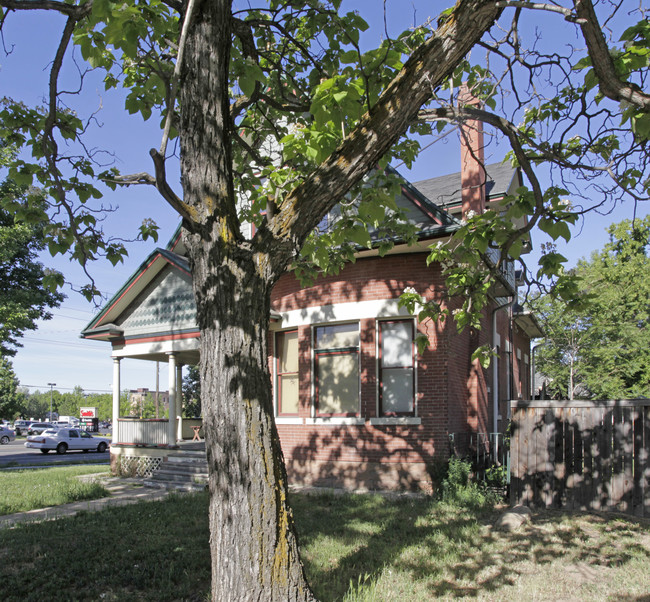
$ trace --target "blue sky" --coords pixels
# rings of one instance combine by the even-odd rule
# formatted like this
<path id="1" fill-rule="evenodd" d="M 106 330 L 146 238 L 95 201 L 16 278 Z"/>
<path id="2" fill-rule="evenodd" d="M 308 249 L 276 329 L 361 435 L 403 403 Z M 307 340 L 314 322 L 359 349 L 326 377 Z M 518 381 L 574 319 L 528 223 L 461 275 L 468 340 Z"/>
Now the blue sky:
<path id="1" fill-rule="evenodd" d="M 112 367 L 109 344 L 80 340 L 79 333 L 97 311 L 80 296 L 66 289 L 68 296 L 62 307 L 54 311 L 54 319 L 40 324 L 38 330 L 23 337 L 24 346 L 13 360 L 15 371 L 22 385 L 45 390 L 48 382 L 56 382 L 59 390 L 71 389 L 78 385 L 89 391 L 110 391 L 112 383 Z M 47 90 L 48 64 L 58 43 L 64 19 L 37 11 L 10 14 L 5 26 L 4 43 L 10 54 L 0 53 L 0 88 L 3 94 L 31 105 L 42 102 Z M 91 73 L 86 78 L 81 106 L 78 98 L 71 96 L 70 105 L 77 107 L 82 106 L 87 116 L 97 110 L 97 120 L 103 127 L 94 127 L 90 137 L 91 146 L 114 152 L 115 165 L 124 173 L 153 172 L 148 150 L 160 145 L 161 133 L 154 118 L 148 124 L 122 110 L 122 99 L 117 93 L 106 94 L 98 74 Z M 108 296 L 114 294 L 155 246 L 164 246 L 180 221 L 152 187 L 141 187 L 107 191 L 103 203 L 120 209 L 106 219 L 103 229 L 110 234 L 131 236 L 142 219 L 152 216 L 160 227 L 159 243 L 147 242 L 129 246 L 130 255 L 124 263 L 115 268 L 101 261 L 91 267 L 98 287 Z M 568 245 L 559 245 L 559 250 L 569 257 L 571 265 L 606 242 L 605 229 L 609 223 L 633 216 L 630 205 L 606 216 L 592 215 L 575 230 L 575 236 Z M 457 137 L 453 135 L 422 153 L 412 171 L 399 169 L 411 182 L 459 170 L 459 155 Z M 392 36 L 415 22 L 425 21 L 431 6 L 437 13 L 449 3 L 422 1 L 389 0 L 386 23 Z M 122 388 L 155 387 L 155 364 L 134 360 L 123 361 Z M 384 26 L 383 14 L 376 9 L 384 4 L 376 0 L 344 0 L 344 8 L 357 9 L 367 18 L 366 8 L 372 7 L 371 29 L 362 38 L 372 44 L 382 37 Z M 71 282 L 78 286 L 86 282 L 80 269 L 65 258 L 46 256 L 43 262 L 62 271 Z M 64 79 L 72 90 L 78 78 L 75 65 L 67 59 Z M 179 194 L 178 176 L 172 169 L 168 180 Z M 165 390 L 167 381 L 166 366 L 161 365 L 160 385 Z M 492 161 L 502 160 L 504 151 L 494 147 Z M 541 241 L 540 236 L 533 236 L 537 250 Z"/>

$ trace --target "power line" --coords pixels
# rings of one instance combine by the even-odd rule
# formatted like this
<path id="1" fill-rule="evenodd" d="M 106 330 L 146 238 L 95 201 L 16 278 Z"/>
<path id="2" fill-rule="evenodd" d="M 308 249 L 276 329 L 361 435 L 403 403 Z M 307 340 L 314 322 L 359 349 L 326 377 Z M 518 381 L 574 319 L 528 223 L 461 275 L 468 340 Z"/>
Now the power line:
<path id="1" fill-rule="evenodd" d="M 59 346 L 63 346 L 79 348 L 83 348 L 87 350 L 92 348 L 96 350 L 101 349 L 96 344 L 102 344 L 98 341 L 89 341 L 86 343 L 77 343 L 66 341 L 62 341 L 51 339 L 43 339 L 35 337 L 24 338 L 24 342 L 35 342 L 47 344 L 51 344 Z M 95 344 L 95 347 L 90 347 L 90 344 Z M 108 349 L 105 346 L 104 349 Z"/>
<path id="2" fill-rule="evenodd" d="M 89 320 L 85 318 L 83 318 L 78 317 L 63 315 L 65 314 L 54 313 L 53 311 L 52 315 L 58 317 L 63 317 L 63 318 L 86 322 Z M 95 314 L 91 314 L 89 315 L 93 315 Z"/>
<path id="3" fill-rule="evenodd" d="M 112 393 L 112 390 L 86 389 L 82 387 L 58 387 L 54 390 L 58 391 L 60 390 L 69 391 L 73 391 L 79 388 L 85 393 Z M 20 387 L 32 389 L 47 389 L 50 387 L 47 385 L 30 385 L 21 383 Z"/>

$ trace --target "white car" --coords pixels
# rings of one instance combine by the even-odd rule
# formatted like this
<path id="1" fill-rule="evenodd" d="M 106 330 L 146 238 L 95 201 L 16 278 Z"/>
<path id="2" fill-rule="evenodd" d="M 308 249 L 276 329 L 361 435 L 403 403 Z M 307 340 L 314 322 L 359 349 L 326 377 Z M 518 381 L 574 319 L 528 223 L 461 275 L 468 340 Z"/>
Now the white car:
<path id="1" fill-rule="evenodd" d="M 108 449 L 111 441 L 109 438 L 101 437 L 95 437 L 84 431 L 72 428 L 69 429 L 64 428 L 60 429 L 49 429 L 38 435 L 28 436 L 24 447 L 38 449 L 43 453 L 47 453 L 51 450 L 55 450 L 59 454 L 63 454 L 70 450 L 96 451 L 102 453 Z"/>

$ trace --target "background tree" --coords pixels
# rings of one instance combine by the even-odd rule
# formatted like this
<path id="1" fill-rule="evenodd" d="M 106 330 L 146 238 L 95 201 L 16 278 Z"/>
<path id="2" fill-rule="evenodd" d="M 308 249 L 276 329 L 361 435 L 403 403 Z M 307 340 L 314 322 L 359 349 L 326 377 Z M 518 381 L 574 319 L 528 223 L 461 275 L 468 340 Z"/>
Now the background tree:
<path id="1" fill-rule="evenodd" d="M 650 256 L 650 216 L 636 221 L 625 220 L 608 228 L 610 240 L 601 251 L 594 252 L 588 260 L 581 260 L 574 270 L 581 283 L 581 302 L 571 307 L 547 295 L 534 300 L 533 307 L 542 320 L 547 334 L 546 342 L 537 352 L 537 367 L 539 372 L 551 379 L 550 388 L 559 397 L 573 399 L 575 392 L 582 396 L 599 399 L 614 399 L 650 396 Z"/>
<path id="2" fill-rule="evenodd" d="M 112 420 L 112 394 L 103 393 L 105 394 L 97 393 L 91 393 L 86 396 L 82 407 L 96 407 L 98 411 L 98 417 L 100 421 Z"/>
<path id="3" fill-rule="evenodd" d="M 19 388 L 19 381 L 14 372 L 11 362 L 7 358 L 0 357 L 0 418 L 7 420 L 13 420 L 21 415 L 21 409 L 24 403 L 25 395 Z"/>
<path id="4" fill-rule="evenodd" d="M 183 380 L 183 398 L 184 402 L 183 409 L 183 416 L 189 418 L 201 416 L 201 401 L 200 378 L 200 374 L 198 366 L 189 366 L 186 374 Z"/>
<path id="5" fill-rule="evenodd" d="M 59 415 L 72 416 L 79 418 L 80 416 L 80 407 L 85 406 L 85 398 L 83 388 L 77 385 L 72 392 L 66 392 L 61 394 L 57 404 L 57 411 Z"/>
<path id="6" fill-rule="evenodd" d="M 9 174 L 28 183 L 36 177 L 56 211 L 49 211 L 50 251 L 71 254 L 85 266 L 100 254 L 117 263 L 126 252 L 119 240 L 101 238 L 91 200 L 101 195 L 92 178 L 97 176 L 110 184 L 153 184 L 182 219 L 201 333 L 201 386 L 211 493 L 210 509 L 213 599 L 311 599 L 304 577 L 287 497 L 287 481 L 274 420 L 267 360 L 270 293 L 275 282 L 298 259 L 302 247 L 317 266 L 327 268 L 331 257 L 314 233 L 323 217 L 347 194 L 358 199 L 358 214 L 343 218 L 326 239 L 330 249 L 350 240 L 361 246 L 373 245 L 366 229 L 393 219 L 394 178 L 380 173 L 384 186 L 363 187 L 364 175 L 392 160 L 412 162 L 420 143 L 405 133 L 430 133 L 434 127 L 480 119 L 500 133 L 530 181 L 501 208 L 468 220 L 452 241 L 453 257 L 444 249 L 433 250 L 432 260 L 445 262 L 450 288 L 468 300 L 457 315 L 460 325 L 475 324 L 490 274 L 483 266 L 489 248 L 500 253 L 494 269 L 510 257 L 518 259 L 531 229 L 538 226 L 555 239 L 568 236 L 568 225 L 581 213 L 564 202 L 573 172 L 583 178 L 575 185 L 591 208 L 606 198 L 641 200 L 647 196 L 647 154 L 642 141 L 648 135 L 650 98 L 645 91 L 650 36 L 642 7 L 629 3 L 623 28 L 616 19 L 619 5 L 602 4 L 597 15 L 590 0 L 545 4 L 506 0 L 461 0 L 434 20 L 366 51 L 358 42 L 367 25 L 358 13 L 339 14 L 340 0 L 269 0 L 253 7 L 227 0 L 154 0 L 147 2 L 0 0 L 7 12 L 2 23 L 5 36 L 11 10 L 51 9 L 67 20 L 50 71 L 47 106 L 41 110 L 7 102 L 0 116 L 7 139 L 32 149 L 33 159 L 15 160 Z M 84 61 L 105 71 L 105 87 L 126 86 L 126 110 L 149 118 L 155 111 L 164 118 L 161 146 L 151 151 L 156 175 L 100 172 L 88 153 L 74 151 L 88 123 L 62 103 L 58 79 L 70 43 L 78 44 Z M 524 21 L 538 22 L 539 9 L 571 23 L 570 42 L 545 54 L 538 46 L 539 37 Z M 165 177 L 168 140 L 178 134 L 183 195 L 173 192 Z M 552 186 L 544 190 L 532 165 L 546 162 L 560 170 Z M 538 280 L 557 272 L 563 258 L 548 254 L 537 273 Z M 457 93 L 463 81 L 486 105 L 477 109 Z M 465 59 L 475 46 L 487 54 L 472 64 Z M 140 228 L 140 237 L 155 235 L 155 228 L 147 221 Z M 250 240 L 241 231 L 246 221 L 257 225 Z M 566 296 L 576 290 L 562 280 L 557 289 Z M 576 51 L 576 34 L 586 43 L 587 53 Z M 549 23 L 555 37 L 560 28 Z"/>
<path id="7" fill-rule="evenodd" d="M 578 373 L 581 355 L 586 343 L 588 326 L 584 314 L 584 308 L 578 309 L 575 304 L 569 305 L 564 301 L 550 294 L 531 297 L 529 304 L 543 326 L 546 337 L 542 343 L 535 347 L 535 372 L 545 375 L 545 394 L 554 399 L 572 399 L 584 393 Z"/>
<path id="8" fill-rule="evenodd" d="M 21 345 L 18 340 L 26 330 L 35 330 L 37 319 L 51 319 L 52 315 L 48 310 L 59 306 L 64 297 L 60 292 L 50 290 L 44 286 L 44 277 L 50 273 L 36 258 L 39 252 L 45 248 L 44 222 L 40 213 L 35 221 L 27 212 L 19 218 L 15 212 L 20 206 L 27 204 L 27 197 L 32 197 L 30 202 L 43 208 L 45 204 L 38 190 L 17 185 L 10 177 L 0 183 L 0 269 L 0 355 L 13 356 Z M 17 154 L 11 147 L 0 148 L 0 167 L 6 167 Z"/>
<path id="9" fill-rule="evenodd" d="M 45 419 L 50 407 L 50 392 L 44 393 L 37 391 L 25 395 L 23 404 L 21 410 L 21 416 L 27 419 L 45 420 Z"/>

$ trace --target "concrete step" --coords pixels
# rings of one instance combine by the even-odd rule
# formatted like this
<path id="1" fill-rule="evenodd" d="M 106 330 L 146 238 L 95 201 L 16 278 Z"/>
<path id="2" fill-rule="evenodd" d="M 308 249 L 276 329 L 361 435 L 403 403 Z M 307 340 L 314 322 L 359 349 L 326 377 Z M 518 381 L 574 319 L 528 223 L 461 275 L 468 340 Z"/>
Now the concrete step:
<path id="1" fill-rule="evenodd" d="M 162 465 L 155 473 L 189 474 L 208 474 L 208 470 L 207 463 L 201 464 L 185 464 L 177 463 L 173 464 L 168 462 Z"/>
<path id="2" fill-rule="evenodd" d="M 181 482 L 185 481 L 202 482 L 207 482 L 208 478 L 208 474 L 205 472 L 200 472 L 196 473 L 179 471 L 163 471 L 162 469 L 157 471 L 150 478 L 159 481 L 170 481 Z"/>
<path id="3" fill-rule="evenodd" d="M 204 491 L 207 487 L 207 483 L 176 482 L 166 481 L 160 481 L 149 479 L 143 481 L 144 487 L 159 489 L 186 491 Z"/>
<path id="4" fill-rule="evenodd" d="M 202 490 L 207 487 L 208 479 L 208 469 L 206 457 L 204 452 L 185 451 L 185 452 L 172 454 L 168 457 L 166 462 L 147 479 L 143 481 L 144 486 L 189 491 Z"/>
<path id="5" fill-rule="evenodd" d="M 183 452 L 182 454 L 178 453 L 174 454 L 170 454 L 167 458 L 167 464 L 207 464 L 206 454 L 202 452 Z"/>

